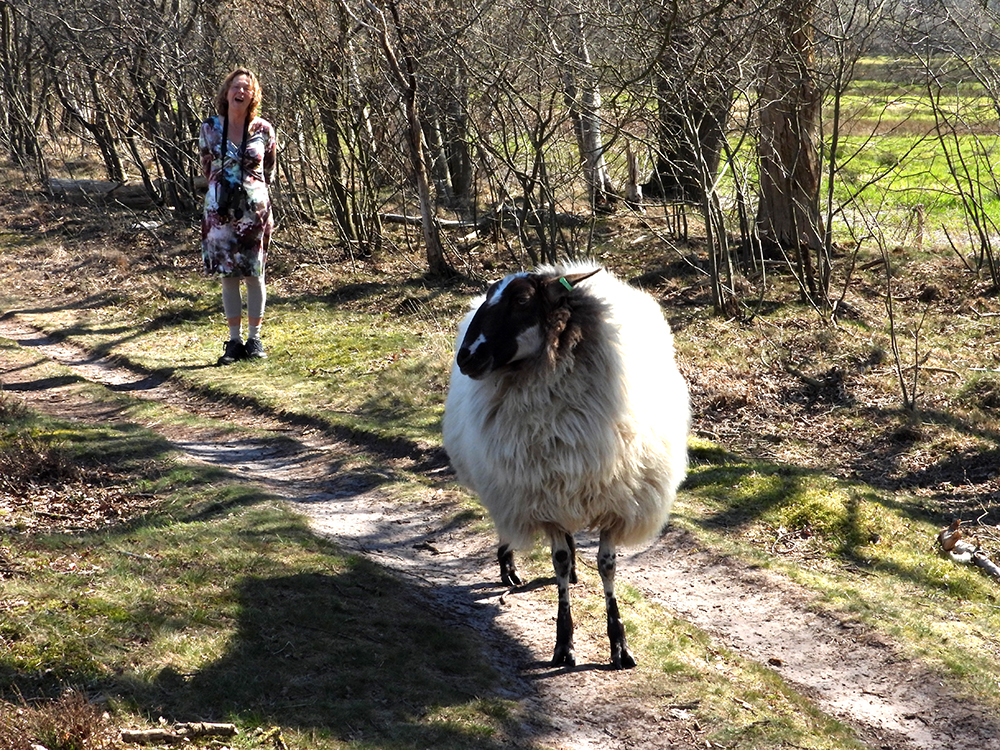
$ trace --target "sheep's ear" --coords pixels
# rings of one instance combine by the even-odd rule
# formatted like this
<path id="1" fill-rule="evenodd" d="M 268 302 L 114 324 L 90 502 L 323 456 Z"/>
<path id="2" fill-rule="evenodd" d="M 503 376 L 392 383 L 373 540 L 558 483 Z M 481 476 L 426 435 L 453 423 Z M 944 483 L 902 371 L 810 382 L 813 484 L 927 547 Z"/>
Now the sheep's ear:
<path id="1" fill-rule="evenodd" d="M 578 283 L 598 273 L 602 269 L 598 268 L 591 271 L 564 275 L 546 279 L 544 283 L 546 294 L 550 302 L 557 302 L 566 296 L 574 287 Z"/>

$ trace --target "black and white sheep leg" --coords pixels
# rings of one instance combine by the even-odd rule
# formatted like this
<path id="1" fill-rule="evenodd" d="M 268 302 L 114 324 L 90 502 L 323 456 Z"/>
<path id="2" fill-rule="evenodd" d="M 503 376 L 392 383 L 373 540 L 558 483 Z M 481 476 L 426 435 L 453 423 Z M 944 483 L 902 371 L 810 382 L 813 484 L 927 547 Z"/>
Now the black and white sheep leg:
<path id="1" fill-rule="evenodd" d="M 636 661 L 627 644 L 624 626 L 620 614 L 614 589 L 614 583 L 616 568 L 616 546 L 610 539 L 606 532 L 602 531 L 598 551 L 598 566 L 604 589 L 606 601 L 607 629 L 610 645 L 612 665 L 617 669 L 628 669 L 636 666 Z"/>
<path id="2" fill-rule="evenodd" d="M 498 548 L 497 557 L 499 565 L 501 578 L 504 585 L 515 587 L 522 585 L 522 581 L 517 573 L 513 551 L 509 543 L 501 543 Z"/>
<path id="3" fill-rule="evenodd" d="M 569 584 L 577 584 L 578 580 L 576 564 L 576 543 L 574 537 L 568 533 L 566 535 L 566 542 L 569 547 L 570 553 L 570 561 L 571 565 L 569 575 Z"/>
<path id="4" fill-rule="evenodd" d="M 553 666 L 567 665 L 572 667 L 576 665 L 573 640 L 573 623 L 571 611 L 569 586 L 571 577 L 575 572 L 575 546 L 572 542 L 572 536 L 554 533 L 551 540 L 552 557 L 558 592 L 558 599 L 556 643 L 552 662 Z"/>

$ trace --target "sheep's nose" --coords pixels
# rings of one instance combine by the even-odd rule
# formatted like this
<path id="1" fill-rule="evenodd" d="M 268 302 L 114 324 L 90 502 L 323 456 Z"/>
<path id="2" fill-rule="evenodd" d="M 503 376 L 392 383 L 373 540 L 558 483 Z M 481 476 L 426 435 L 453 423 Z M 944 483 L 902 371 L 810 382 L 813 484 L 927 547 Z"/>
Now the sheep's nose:
<path id="1" fill-rule="evenodd" d="M 461 347 L 456 354 L 456 363 L 460 371 L 465 375 L 474 379 L 479 379 L 489 372 L 492 366 L 492 358 L 481 349 L 469 347 Z"/>

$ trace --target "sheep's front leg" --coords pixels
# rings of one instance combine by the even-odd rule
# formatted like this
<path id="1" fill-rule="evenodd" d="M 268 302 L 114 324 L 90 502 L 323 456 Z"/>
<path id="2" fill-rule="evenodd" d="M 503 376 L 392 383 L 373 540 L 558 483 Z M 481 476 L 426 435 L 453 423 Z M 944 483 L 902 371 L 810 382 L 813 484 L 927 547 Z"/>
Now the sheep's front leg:
<path id="1" fill-rule="evenodd" d="M 552 662 L 553 666 L 564 665 L 574 666 L 576 664 L 573 641 L 573 624 L 570 605 L 569 591 L 570 581 L 575 571 L 575 551 L 572 539 L 568 534 L 553 533 L 551 537 L 552 556 L 558 592 L 557 631 L 555 648 Z"/>
<path id="2" fill-rule="evenodd" d="M 614 667 L 618 669 L 627 669 L 636 666 L 636 662 L 627 644 L 624 626 L 620 615 L 616 597 L 614 591 L 614 582 L 616 567 L 616 545 L 611 540 L 607 532 L 602 530 L 600 539 L 598 555 L 598 566 L 602 580 L 606 599 L 607 628 L 611 651 L 611 660 Z"/>
<path id="3" fill-rule="evenodd" d="M 509 543 L 501 542 L 498 548 L 497 557 L 500 570 L 501 579 L 504 584 L 510 586 L 522 586 L 522 581 L 517 572 L 513 552 Z M 569 583 L 576 584 L 578 580 L 575 562 L 576 558 L 576 547 L 574 538 L 567 532 L 566 541 L 569 546 L 571 563 L 569 578 Z"/>
<path id="4" fill-rule="evenodd" d="M 517 573 L 514 558 L 513 551 L 509 543 L 501 542 L 497 555 L 500 571 L 501 579 L 504 584 L 510 586 L 520 586 L 522 582 Z"/>

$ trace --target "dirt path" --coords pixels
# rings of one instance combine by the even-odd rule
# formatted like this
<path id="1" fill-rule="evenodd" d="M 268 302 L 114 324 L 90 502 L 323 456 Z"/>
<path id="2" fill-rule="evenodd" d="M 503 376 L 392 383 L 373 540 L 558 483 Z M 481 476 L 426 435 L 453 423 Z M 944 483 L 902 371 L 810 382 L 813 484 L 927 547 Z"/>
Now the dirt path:
<path id="1" fill-rule="evenodd" d="M 399 506 L 336 472 L 330 464 L 357 449 L 273 417 L 209 403 L 167 381 L 90 357 L 74 347 L 48 339 L 15 318 L 0 319 L 0 335 L 67 367 L 80 377 L 132 395 L 261 430 L 285 439 L 218 440 L 219 430 L 155 427 L 192 459 L 225 467 L 291 501 L 311 518 L 317 533 L 329 535 L 345 548 L 357 550 L 420 584 L 439 609 L 480 631 L 526 712 L 525 737 L 545 747 L 577 750 L 706 746 L 693 719 L 680 710 L 618 704 L 613 696 L 638 677 L 605 669 L 606 642 L 594 628 L 577 629 L 578 668 L 553 670 L 547 666 L 554 630 L 552 606 L 538 590 L 510 592 L 495 585 L 493 539 L 448 524 L 454 507 L 444 493 L 429 493 L 423 502 Z M 866 627 L 817 612 L 809 593 L 776 576 L 721 557 L 675 528 L 649 547 L 623 558 L 619 575 L 675 615 L 711 633 L 722 644 L 774 670 L 825 711 L 852 725 L 871 747 L 929 750 L 961 745 L 1000 750 L 1000 721 L 951 695 L 933 674 L 900 656 L 895 649 Z M 24 380 L 20 369 L 3 362 L 0 352 L 0 382 L 7 393 L 17 393 L 41 412 L 88 421 L 117 420 L 114 407 L 84 401 L 64 384 Z M 581 543 L 581 559 L 593 559 L 594 545 Z"/>

